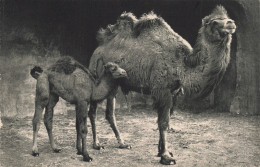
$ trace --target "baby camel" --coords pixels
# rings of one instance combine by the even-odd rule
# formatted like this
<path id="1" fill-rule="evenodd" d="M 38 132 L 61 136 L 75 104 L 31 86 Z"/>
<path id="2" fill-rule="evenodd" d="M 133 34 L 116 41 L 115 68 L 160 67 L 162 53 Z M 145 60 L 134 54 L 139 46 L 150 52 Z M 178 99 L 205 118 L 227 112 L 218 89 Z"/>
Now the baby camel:
<path id="1" fill-rule="evenodd" d="M 103 100 L 117 89 L 119 85 L 117 79 L 127 77 L 126 71 L 118 66 L 116 63 L 109 62 L 104 65 L 102 77 L 99 79 L 98 84 L 87 68 L 82 65 L 70 57 L 64 57 L 59 60 L 53 65 L 46 70 L 43 71 L 41 67 L 36 66 L 31 70 L 31 74 L 37 81 L 36 87 L 35 110 L 33 121 L 33 139 L 32 156 L 39 156 L 37 144 L 37 136 L 43 109 L 45 108 L 44 123 L 47 130 L 51 146 L 54 152 L 60 152 L 62 149 L 57 148 L 54 142 L 52 131 L 53 113 L 53 109 L 57 103 L 60 97 L 76 106 L 76 112 L 77 150 L 77 154 L 83 155 L 83 161 L 91 161 L 92 159 L 89 155 L 86 148 L 87 122 L 88 106 L 90 101 L 99 102 Z M 95 124 L 95 118 L 91 116 L 91 125 Z"/>

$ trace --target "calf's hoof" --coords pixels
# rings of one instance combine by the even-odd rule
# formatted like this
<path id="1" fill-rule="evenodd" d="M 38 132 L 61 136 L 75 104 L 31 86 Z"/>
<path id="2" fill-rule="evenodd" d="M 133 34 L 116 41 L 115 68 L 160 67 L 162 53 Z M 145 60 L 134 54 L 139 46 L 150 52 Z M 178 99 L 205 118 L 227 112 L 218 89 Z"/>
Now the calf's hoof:
<path id="1" fill-rule="evenodd" d="M 93 159 L 89 156 L 83 156 L 83 161 L 87 162 L 91 162 Z"/>
<path id="2" fill-rule="evenodd" d="M 93 145 L 93 148 L 97 150 L 101 150 L 104 149 L 104 146 L 97 145 Z"/>
<path id="3" fill-rule="evenodd" d="M 162 155 L 161 158 L 160 163 L 164 165 L 175 165 L 176 164 L 176 160 L 171 157 L 167 155 Z"/>
<path id="4" fill-rule="evenodd" d="M 60 153 L 61 151 L 61 149 L 55 148 L 57 149 L 53 149 L 54 153 Z"/>
<path id="5" fill-rule="evenodd" d="M 123 144 L 118 147 L 121 149 L 131 149 L 133 147 L 130 145 Z"/>
<path id="6" fill-rule="evenodd" d="M 32 154 L 34 157 L 38 157 L 39 155 L 39 153 L 38 152 L 34 152 L 33 150 Z"/>

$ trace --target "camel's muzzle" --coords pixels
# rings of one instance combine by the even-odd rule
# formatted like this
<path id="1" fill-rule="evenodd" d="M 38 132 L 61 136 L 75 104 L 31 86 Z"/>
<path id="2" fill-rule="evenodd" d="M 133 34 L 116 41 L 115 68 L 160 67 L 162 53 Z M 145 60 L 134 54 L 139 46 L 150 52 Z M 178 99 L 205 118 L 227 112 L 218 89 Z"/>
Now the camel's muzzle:
<path id="1" fill-rule="evenodd" d="M 225 25 L 223 29 L 223 33 L 224 32 L 228 34 L 232 34 L 235 33 L 237 26 L 236 28 L 235 22 L 231 19 L 227 19 L 224 21 L 226 21 Z"/>
<path id="2" fill-rule="evenodd" d="M 127 77 L 127 75 L 126 71 L 122 69 L 121 71 L 120 69 L 120 75 L 124 77 Z"/>
<path id="3" fill-rule="evenodd" d="M 127 74 L 125 70 L 123 69 L 117 69 L 117 72 L 114 72 L 113 75 L 116 79 L 117 78 L 127 77 Z"/>

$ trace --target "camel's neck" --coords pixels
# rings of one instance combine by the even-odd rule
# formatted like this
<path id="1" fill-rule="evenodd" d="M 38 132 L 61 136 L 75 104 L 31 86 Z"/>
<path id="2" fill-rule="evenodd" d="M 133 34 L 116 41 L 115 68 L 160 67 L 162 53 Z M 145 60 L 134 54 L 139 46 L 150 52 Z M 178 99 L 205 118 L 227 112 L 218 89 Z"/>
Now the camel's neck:
<path id="1" fill-rule="evenodd" d="M 101 101 L 105 99 L 109 94 L 117 89 L 118 85 L 116 82 L 116 80 L 112 78 L 111 74 L 104 74 L 100 79 L 100 83 L 99 81 L 98 85 L 94 85 L 93 87 L 93 91 L 92 95 L 91 100 L 97 101 Z"/>
<path id="2" fill-rule="evenodd" d="M 201 34 L 202 30 L 200 30 L 197 41 L 195 45 L 193 50 L 193 54 L 185 59 L 186 66 L 190 66 L 187 71 L 188 73 L 186 80 L 183 85 L 188 95 L 193 98 L 202 98 L 208 95 L 215 87 L 221 80 L 225 72 L 230 60 L 230 51 L 231 35 L 227 35 L 222 41 L 210 41 L 206 35 L 202 33 Z"/>

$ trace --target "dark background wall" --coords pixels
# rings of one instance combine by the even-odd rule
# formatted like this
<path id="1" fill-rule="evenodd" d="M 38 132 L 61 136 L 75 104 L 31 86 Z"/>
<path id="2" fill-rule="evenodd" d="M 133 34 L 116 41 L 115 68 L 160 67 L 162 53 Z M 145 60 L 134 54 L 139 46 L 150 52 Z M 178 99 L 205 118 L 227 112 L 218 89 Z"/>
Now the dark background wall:
<path id="1" fill-rule="evenodd" d="M 170 24 L 173 29 L 187 40 L 193 45 L 195 41 L 197 33 L 201 23 L 201 19 L 210 13 L 213 8 L 218 4 L 224 4 L 219 1 L 194 1 L 154 0 L 108 0 L 104 1 L 100 0 L 77 1 L 73 0 L 56 0 L 52 1 L 34 0 L 9 0 L 5 2 L 5 8 L 4 17 L 6 22 L 11 22 L 17 26 L 26 26 L 31 28 L 39 39 L 42 40 L 43 44 L 47 45 L 51 42 L 58 46 L 63 53 L 71 55 L 75 57 L 83 63 L 88 65 L 89 58 L 97 45 L 95 37 L 99 28 L 115 23 L 116 19 L 122 12 L 127 11 L 133 12 L 138 17 L 153 10 L 156 13 L 161 16 Z M 234 14 L 230 10 L 228 6 L 232 6 L 235 2 L 226 2 L 227 9 L 231 17 L 234 18 Z"/>
<path id="2" fill-rule="evenodd" d="M 88 65 L 90 57 L 97 46 L 96 33 L 101 27 L 105 27 L 109 24 L 114 24 L 118 16 L 125 11 L 132 12 L 138 17 L 153 10 L 157 14 L 164 18 L 170 26 L 193 46 L 195 42 L 202 18 L 209 14 L 216 5 L 221 4 L 226 8 L 231 18 L 235 20 L 238 27 L 237 33 L 233 37 L 231 63 L 221 85 L 216 89 L 212 104 L 217 105 L 217 110 L 222 111 L 230 111 L 230 105 L 234 113 L 247 113 L 252 114 L 259 113 L 259 104 L 257 107 L 257 100 L 259 99 L 259 77 L 254 77 L 259 71 L 258 59 L 259 52 L 255 40 L 260 31 L 252 28 L 259 26 L 259 0 L 253 0 L 246 1 L 240 0 L 140 0 L 89 0 L 85 1 L 81 0 L 1 0 L 1 46 L 0 63 L 1 76 L 0 78 L 2 95 L 0 103 L 1 112 L 5 115 L 22 112 L 33 113 L 34 101 L 35 81 L 29 75 L 30 68 L 36 64 L 47 66 L 60 56 L 68 55 L 72 56 L 83 64 Z M 254 101 L 254 108 L 248 111 L 248 97 Z M 251 83 L 244 81 L 248 79 L 248 73 L 251 74 Z M 251 93 L 246 92 L 249 88 Z M 252 92 L 258 92 L 252 95 Z"/>

